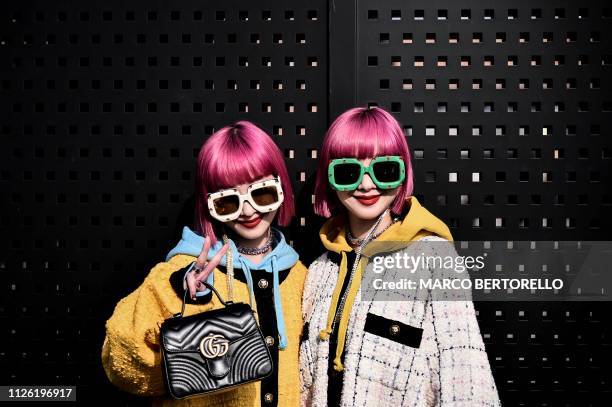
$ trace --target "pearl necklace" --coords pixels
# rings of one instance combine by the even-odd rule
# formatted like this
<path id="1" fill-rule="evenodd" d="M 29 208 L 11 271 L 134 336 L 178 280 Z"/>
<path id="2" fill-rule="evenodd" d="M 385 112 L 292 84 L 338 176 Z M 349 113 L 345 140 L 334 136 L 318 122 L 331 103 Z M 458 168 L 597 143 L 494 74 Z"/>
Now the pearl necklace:
<path id="1" fill-rule="evenodd" d="M 362 244 L 364 240 L 365 239 L 359 239 L 354 237 L 351 232 L 347 224 L 346 233 L 346 235 L 349 245 L 353 246 L 358 246 Z M 394 224 L 399 221 L 399 218 L 396 218 L 380 231 L 376 233 L 371 236 L 370 240 L 374 240 L 384 233 L 388 228 Z"/>

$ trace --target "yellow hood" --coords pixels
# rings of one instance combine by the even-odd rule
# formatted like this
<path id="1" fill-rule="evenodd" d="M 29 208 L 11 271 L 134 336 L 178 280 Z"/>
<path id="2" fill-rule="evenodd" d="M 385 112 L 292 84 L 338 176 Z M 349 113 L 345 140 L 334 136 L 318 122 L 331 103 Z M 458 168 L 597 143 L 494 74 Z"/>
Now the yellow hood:
<path id="1" fill-rule="evenodd" d="M 375 242 L 391 242 L 396 243 L 403 242 L 407 243 L 428 235 L 436 235 L 451 241 L 453 240 L 451 233 L 447 225 L 441 220 L 435 216 L 419 203 L 416 197 L 412 196 L 407 198 L 405 208 L 408 212 L 401 221 L 394 224 L 385 231 L 382 235 L 377 238 Z M 345 233 L 345 228 L 347 224 L 347 216 L 343 214 L 330 219 L 324 224 L 320 230 L 320 238 L 322 243 L 327 250 L 339 253 L 343 251 L 352 251 L 352 247 L 347 243 Z"/>
<path id="2" fill-rule="evenodd" d="M 334 369 L 338 371 L 343 370 L 341 356 L 344 348 L 350 313 L 361 282 L 363 272 L 370 257 L 374 254 L 381 251 L 395 251 L 406 247 L 411 241 L 415 241 L 429 235 L 436 235 L 450 241 L 454 240 L 446 224 L 423 207 L 414 196 L 407 198 L 401 221 L 393 224 L 374 241 L 369 243 L 363 250 L 353 278 L 350 285 L 347 289 L 344 307 L 341 311 L 339 323 L 334 329 L 338 329 L 338 341 L 334 361 Z M 348 271 L 348 262 L 346 253 L 354 249 L 347 243 L 345 234 L 347 222 L 347 216 L 343 214 L 328 220 L 320 230 L 320 239 L 327 250 L 341 254 L 341 262 L 339 266 L 339 274 L 330 305 L 326 327 L 319 335 L 322 340 L 328 340 L 332 332 L 333 322 L 337 312 L 341 288 L 345 279 L 350 277 Z"/>

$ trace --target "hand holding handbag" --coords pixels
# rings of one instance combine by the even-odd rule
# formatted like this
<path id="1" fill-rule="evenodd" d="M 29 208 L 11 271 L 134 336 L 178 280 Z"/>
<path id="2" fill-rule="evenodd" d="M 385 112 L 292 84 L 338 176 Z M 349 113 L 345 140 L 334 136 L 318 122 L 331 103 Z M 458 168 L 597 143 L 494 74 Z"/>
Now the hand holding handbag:
<path id="1" fill-rule="evenodd" d="M 169 393 L 173 398 L 178 399 L 225 391 L 240 385 L 263 379 L 272 373 L 273 365 L 271 356 L 251 307 L 247 304 L 224 301 L 213 286 L 203 281 L 206 286 L 215 293 L 224 307 L 194 315 L 184 317 L 187 289 L 184 294 L 181 312 L 165 320 L 160 328 L 163 376 Z"/>

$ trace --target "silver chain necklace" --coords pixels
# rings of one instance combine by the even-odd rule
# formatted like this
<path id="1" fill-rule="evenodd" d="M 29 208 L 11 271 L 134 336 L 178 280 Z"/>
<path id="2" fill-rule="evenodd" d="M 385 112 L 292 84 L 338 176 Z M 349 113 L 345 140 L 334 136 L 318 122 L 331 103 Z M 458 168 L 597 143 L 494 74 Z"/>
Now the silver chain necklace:
<path id="1" fill-rule="evenodd" d="M 346 235 L 349 245 L 353 246 L 358 246 L 362 244 L 365 239 L 359 239 L 353 236 L 347 224 L 347 231 Z M 391 226 L 400 220 L 398 219 L 400 218 L 395 218 L 385 227 L 380 231 L 376 233 L 371 236 L 371 240 L 375 240 L 377 238 L 383 233 Z"/>
<path id="2" fill-rule="evenodd" d="M 382 220 L 388 209 L 386 209 L 379 217 L 376 222 L 366 235 L 366 236 L 355 250 L 356 256 L 350 273 L 348 282 L 347 289 L 341 299 L 335 313 L 331 328 L 333 332 L 338 321 L 338 317 L 342 314 L 348 293 L 350 289 L 353 279 L 361 258 L 362 252 L 365 246 L 372 240 L 374 230 L 376 229 Z"/>
<path id="3" fill-rule="evenodd" d="M 275 240 L 272 235 L 271 230 L 272 229 L 268 229 L 268 238 L 266 243 L 262 246 L 257 248 L 241 246 L 237 246 L 237 251 L 242 254 L 249 255 L 259 255 L 268 252 L 271 248 Z"/>

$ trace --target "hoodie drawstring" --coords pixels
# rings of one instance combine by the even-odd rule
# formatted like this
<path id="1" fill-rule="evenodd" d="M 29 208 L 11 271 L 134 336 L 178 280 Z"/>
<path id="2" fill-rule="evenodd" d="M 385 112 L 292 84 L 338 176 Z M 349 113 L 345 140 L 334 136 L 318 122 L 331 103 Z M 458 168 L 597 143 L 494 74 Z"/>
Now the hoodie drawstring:
<path id="1" fill-rule="evenodd" d="M 273 281 L 273 291 L 276 317 L 277 323 L 277 327 L 279 335 L 279 346 L 281 350 L 285 349 L 287 345 L 286 327 L 285 326 L 284 317 L 280 292 L 279 272 L 278 267 L 277 261 L 277 257 L 273 255 L 271 265 L 272 265 Z"/>
<path id="2" fill-rule="evenodd" d="M 279 336 L 279 346 L 281 350 L 285 349 L 288 343 L 287 338 L 282 306 L 280 290 L 280 283 L 277 256 L 273 255 L 271 261 L 271 265 L 273 277 L 273 291 L 277 328 Z M 239 260 L 246 278 L 248 284 L 251 307 L 254 303 L 254 288 L 252 275 L 250 269 L 242 257 L 243 256 L 237 256 Z"/>
<path id="3" fill-rule="evenodd" d="M 325 340 L 329 340 L 330 336 L 336 327 L 337 317 L 338 312 L 340 312 L 340 316 L 336 349 L 334 360 L 334 370 L 341 371 L 344 369 L 341 358 L 344 349 L 348 322 L 354 301 L 361 284 L 363 270 L 367 261 L 367 256 L 362 256 L 365 247 L 369 244 L 376 229 L 389 210 L 387 208 L 378 218 L 375 223 L 371 226 L 363 240 L 355 250 L 356 255 L 350 275 L 348 272 L 348 263 L 346 251 L 342 250 L 342 258 L 339 269 L 339 274 L 333 294 L 332 301 L 328 314 L 327 326 L 319 335 L 320 339 Z M 341 300 L 339 297 L 342 287 L 348 277 L 346 292 Z"/>

